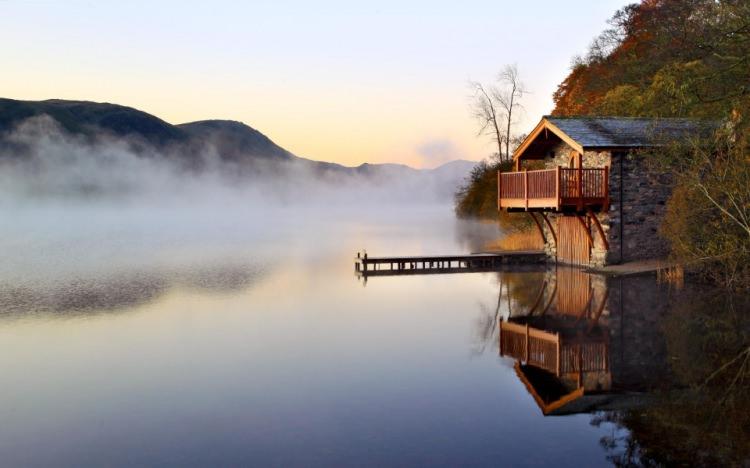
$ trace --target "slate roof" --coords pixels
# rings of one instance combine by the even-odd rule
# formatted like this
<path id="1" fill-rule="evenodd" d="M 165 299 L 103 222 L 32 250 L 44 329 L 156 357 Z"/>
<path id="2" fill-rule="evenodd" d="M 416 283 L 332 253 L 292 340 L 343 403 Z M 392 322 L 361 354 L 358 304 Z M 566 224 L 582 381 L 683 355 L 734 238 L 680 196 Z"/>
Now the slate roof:
<path id="1" fill-rule="evenodd" d="M 657 146 L 667 141 L 688 137 L 699 133 L 703 133 L 716 127 L 715 123 L 691 119 L 675 118 L 664 118 L 658 119 L 650 118 L 604 117 L 575 117 L 545 116 L 544 118 L 554 125 L 584 148 L 611 148 L 615 147 L 634 148 Z"/>

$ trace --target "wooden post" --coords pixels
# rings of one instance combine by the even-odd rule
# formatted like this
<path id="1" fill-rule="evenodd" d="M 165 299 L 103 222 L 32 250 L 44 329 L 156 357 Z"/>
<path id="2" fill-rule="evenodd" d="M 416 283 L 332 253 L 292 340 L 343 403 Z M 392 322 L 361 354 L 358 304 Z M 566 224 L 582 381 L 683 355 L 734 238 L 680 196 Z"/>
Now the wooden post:
<path id="1" fill-rule="evenodd" d="M 556 375 L 559 377 L 561 373 L 561 345 L 560 336 L 559 332 L 557 333 L 556 334 L 557 338 L 556 349 Z"/>
<path id="2" fill-rule="evenodd" d="M 504 341 L 502 337 L 503 331 L 503 323 L 502 318 L 498 318 L 498 344 L 500 355 L 501 356 L 505 356 L 504 351 L 503 344 L 504 346 Z"/>
<path id="3" fill-rule="evenodd" d="M 556 208 L 558 212 L 559 211 L 561 207 L 561 167 L 558 165 L 556 168 L 556 190 L 557 204 Z"/>
<path id="4" fill-rule="evenodd" d="M 583 186 L 582 182 L 583 177 L 582 158 L 581 154 L 577 154 L 576 158 L 577 164 L 577 182 L 578 198 L 579 196 L 577 207 L 578 212 L 583 210 Z"/>
<path id="5" fill-rule="evenodd" d="M 498 193 L 497 204 L 498 210 L 499 212 L 502 208 L 501 202 L 502 186 L 502 174 L 500 170 L 498 170 L 497 173 L 498 180 L 497 183 L 497 189 Z"/>
<path id="6" fill-rule="evenodd" d="M 528 365 L 529 361 L 529 326 L 527 323 L 525 326 L 525 361 Z"/>
<path id="7" fill-rule="evenodd" d="M 516 172 L 520 171 L 520 158 L 517 158 L 515 161 L 515 170 Z"/>
<path id="8" fill-rule="evenodd" d="M 603 212 L 608 213 L 610 204 L 609 183 L 609 166 L 604 166 L 604 189 L 605 199 L 603 207 Z"/>
<path id="9" fill-rule="evenodd" d="M 529 191 L 528 188 L 528 171 L 525 167 L 524 172 L 524 189 L 525 205 L 525 209 L 528 210 Z"/>
<path id="10" fill-rule="evenodd" d="M 579 342 L 579 344 L 577 344 L 577 354 L 578 376 L 578 388 L 582 387 L 583 383 L 583 371 L 582 366 L 583 368 L 582 359 L 582 346 Z"/>
<path id="11" fill-rule="evenodd" d="M 604 368 L 605 372 L 609 372 L 609 346 L 605 345 L 604 348 Z"/>

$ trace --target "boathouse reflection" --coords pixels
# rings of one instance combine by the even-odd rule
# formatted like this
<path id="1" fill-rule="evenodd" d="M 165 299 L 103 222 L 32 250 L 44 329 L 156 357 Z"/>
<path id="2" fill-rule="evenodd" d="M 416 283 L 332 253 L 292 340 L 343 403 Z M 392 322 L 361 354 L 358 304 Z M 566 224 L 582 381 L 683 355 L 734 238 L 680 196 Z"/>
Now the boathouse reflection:
<path id="1" fill-rule="evenodd" d="M 637 284 L 623 285 L 623 280 L 588 274 L 579 269 L 560 267 L 546 273 L 536 301 L 529 309 L 512 311 L 507 318 L 499 323 L 499 355 L 515 359 L 514 370 L 545 415 L 577 413 L 626 405 L 633 397 L 623 398 L 626 391 L 650 389 L 669 373 L 663 335 L 648 322 L 663 310 L 658 292 L 650 281 L 650 291 L 640 290 Z M 629 321 L 626 307 L 637 311 L 647 320 Z M 645 356 L 637 347 L 643 340 L 652 344 L 647 349 L 652 354 Z M 623 286 L 629 290 L 644 293 L 623 295 Z"/>

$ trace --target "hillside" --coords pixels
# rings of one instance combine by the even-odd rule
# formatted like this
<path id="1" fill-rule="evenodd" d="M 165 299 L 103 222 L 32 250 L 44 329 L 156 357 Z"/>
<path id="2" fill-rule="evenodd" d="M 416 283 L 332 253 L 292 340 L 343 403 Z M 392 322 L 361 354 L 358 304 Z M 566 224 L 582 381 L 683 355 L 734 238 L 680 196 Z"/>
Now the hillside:
<path id="1" fill-rule="evenodd" d="M 692 117 L 725 118 L 731 110 L 740 107 L 750 92 L 750 3 L 741 1 L 718 2 L 711 0 L 645 0 L 617 11 L 610 21 L 610 27 L 595 38 L 587 54 L 576 58 L 571 71 L 554 94 L 554 115 L 607 115 L 657 117 Z"/>
<path id="2" fill-rule="evenodd" d="M 223 159 L 233 161 L 240 161 L 250 158 L 259 158 L 289 161 L 296 159 L 294 155 L 277 145 L 262 133 L 240 122 L 224 120 L 206 120 L 177 125 L 176 128 L 183 132 L 191 139 L 213 145 Z"/>

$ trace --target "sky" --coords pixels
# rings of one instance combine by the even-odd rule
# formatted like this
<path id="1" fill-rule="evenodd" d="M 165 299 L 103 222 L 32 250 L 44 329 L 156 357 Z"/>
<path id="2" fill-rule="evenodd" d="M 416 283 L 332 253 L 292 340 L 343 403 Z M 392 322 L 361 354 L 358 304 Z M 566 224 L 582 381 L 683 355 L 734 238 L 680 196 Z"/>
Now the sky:
<path id="1" fill-rule="evenodd" d="M 31 100 L 56 98 L 118 103 L 140 109 L 174 124 L 207 119 L 239 120 L 255 128 L 298 156 L 350 165 L 391 162 L 431 168 L 453 159 L 481 160 L 493 152 L 491 140 L 477 136 L 477 124 L 470 115 L 468 80 L 490 83 L 505 64 L 516 64 L 528 93 L 523 100 L 524 111 L 515 126 L 518 133 L 528 132 L 540 117 L 552 109 L 552 93 L 568 73 L 573 56 L 584 53 L 594 37 L 607 26 L 606 20 L 628 2 L 619 0 L 515 1 L 383 1 L 373 2 L 284 0 L 266 1 L 104 1 L 0 0 L 0 97 Z"/>

